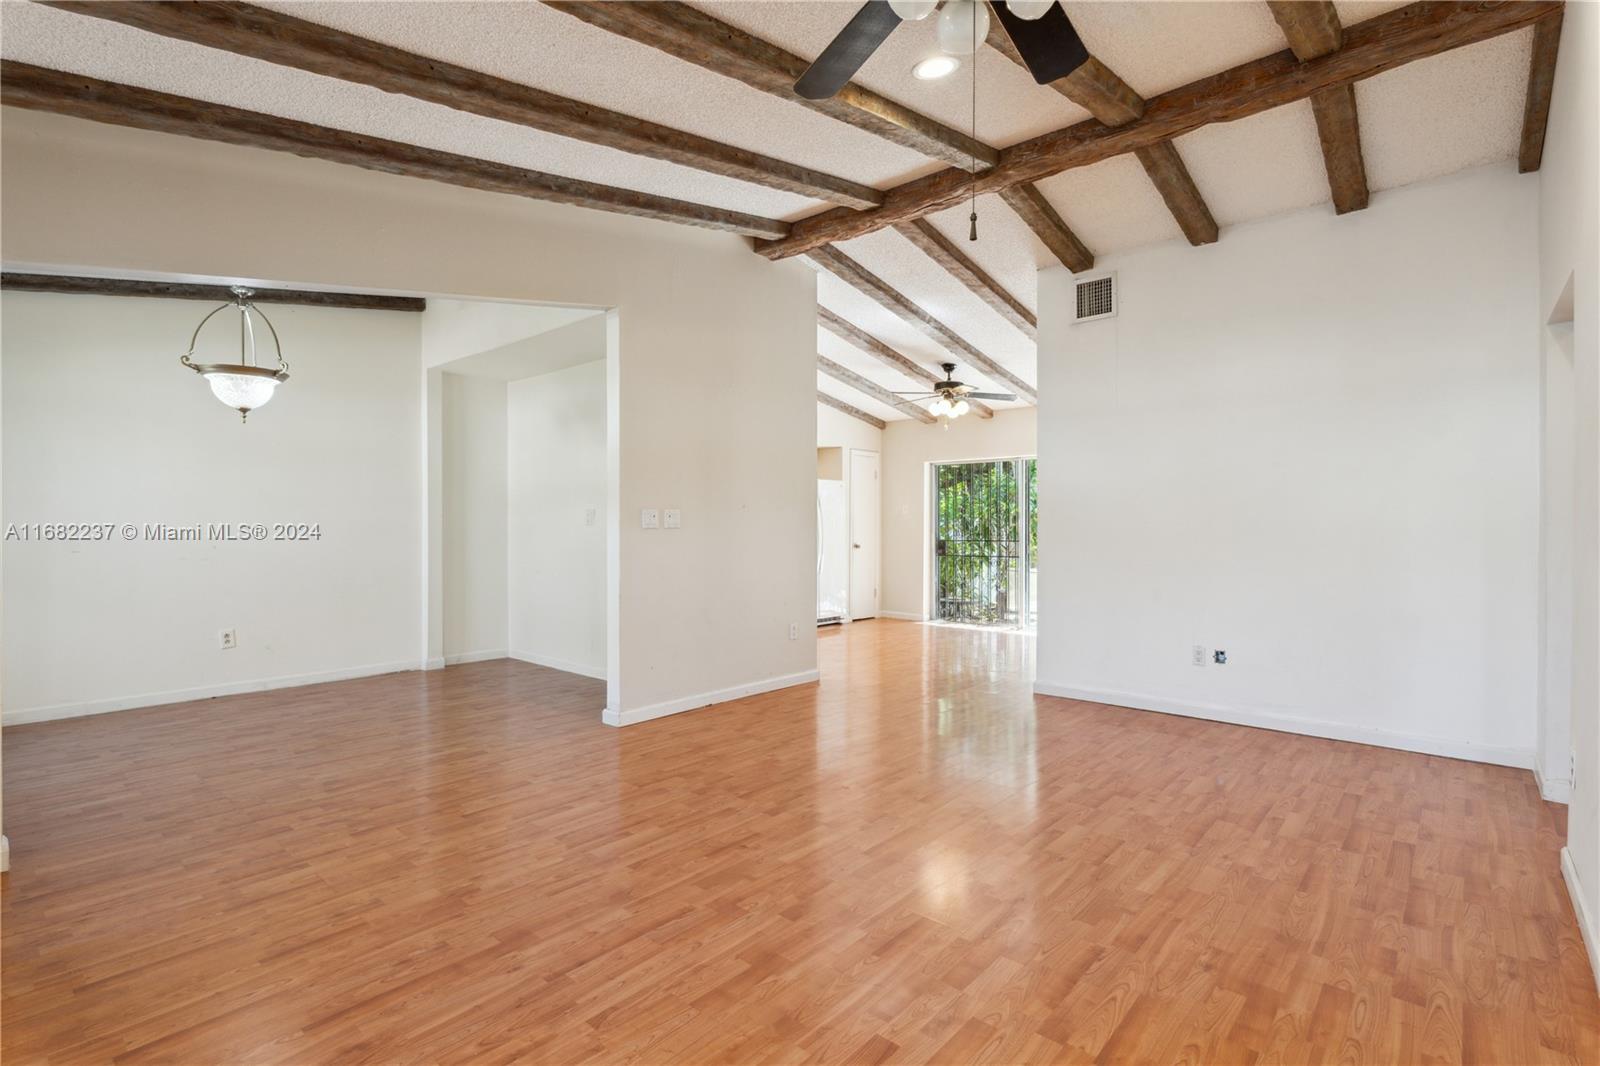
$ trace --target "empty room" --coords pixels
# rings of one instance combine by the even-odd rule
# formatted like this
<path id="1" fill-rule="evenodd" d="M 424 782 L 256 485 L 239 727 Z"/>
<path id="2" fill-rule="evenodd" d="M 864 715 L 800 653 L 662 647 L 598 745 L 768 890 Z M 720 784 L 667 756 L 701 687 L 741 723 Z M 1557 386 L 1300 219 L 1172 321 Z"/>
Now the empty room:
<path id="1" fill-rule="evenodd" d="M 1600 4 L 1589 0 L 204 0 L 0 0 L 0 1052 L 10 1064 L 663 1063 L 1548 1064 L 1600 1064 Z"/>

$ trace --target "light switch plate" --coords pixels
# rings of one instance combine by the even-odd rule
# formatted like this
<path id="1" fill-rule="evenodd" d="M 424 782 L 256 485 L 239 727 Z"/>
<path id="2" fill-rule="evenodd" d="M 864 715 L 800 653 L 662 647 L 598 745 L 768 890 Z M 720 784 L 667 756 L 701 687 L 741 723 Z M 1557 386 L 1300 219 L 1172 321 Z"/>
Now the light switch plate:
<path id="1" fill-rule="evenodd" d="M 681 527 L 681 513 L 679 509 L 666 509 L 663 513 L 663 527 L 667 529 L 677 529 Z"/>
<path id="2" fill-rule="evenodd" d="M 653 508 L 645 508 L 641 510 L 641 528 L 646 529 L 655 529 L 659 527 L 659 514 L 657 509 Z"/>

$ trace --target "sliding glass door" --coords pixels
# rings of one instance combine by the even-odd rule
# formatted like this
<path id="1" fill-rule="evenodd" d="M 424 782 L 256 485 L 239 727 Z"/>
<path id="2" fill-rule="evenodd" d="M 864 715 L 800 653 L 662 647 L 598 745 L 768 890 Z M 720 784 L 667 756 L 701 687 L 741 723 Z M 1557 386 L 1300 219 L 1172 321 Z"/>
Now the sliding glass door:
<path id="1" fill-rule="evenodd" d="M 1032 628 L 1036 620 L 1033 604 L 1036 571 L 1037 531 L 1036 462 L 1031 457 L 983 462 L 936 464 L 933 468 L 934 617 L 938 620 L 973 624 Z"/>

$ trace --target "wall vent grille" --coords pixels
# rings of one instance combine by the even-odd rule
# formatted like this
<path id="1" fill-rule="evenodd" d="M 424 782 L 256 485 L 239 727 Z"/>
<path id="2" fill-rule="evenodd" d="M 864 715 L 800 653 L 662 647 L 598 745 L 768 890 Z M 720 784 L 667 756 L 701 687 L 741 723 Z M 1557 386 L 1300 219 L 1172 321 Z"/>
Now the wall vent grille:
<path id="1" fill-rule="evenodd" d="M 1112 317 L 1116 315 L 1116 276 L 1109 273 L 1093 277 L 1077 279 L 1075 286 L 1076 303 L 1074 323 Z"/>

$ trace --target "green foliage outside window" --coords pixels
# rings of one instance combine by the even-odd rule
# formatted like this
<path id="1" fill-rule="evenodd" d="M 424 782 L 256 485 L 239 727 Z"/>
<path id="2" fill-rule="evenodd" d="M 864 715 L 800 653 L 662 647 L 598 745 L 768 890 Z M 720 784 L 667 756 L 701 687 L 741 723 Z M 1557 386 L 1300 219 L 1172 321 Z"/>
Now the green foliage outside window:
<path id="1" fill-rule="evenodd" d="M 1037 548 L 1036 480 L 1035 460 L 937 465 L 935 516 L 938 617 L 948 620 L 986 624 L 1016 623 L 1023 591 L 1018 476 L 1026 478 L 1029 547 Z"/>

